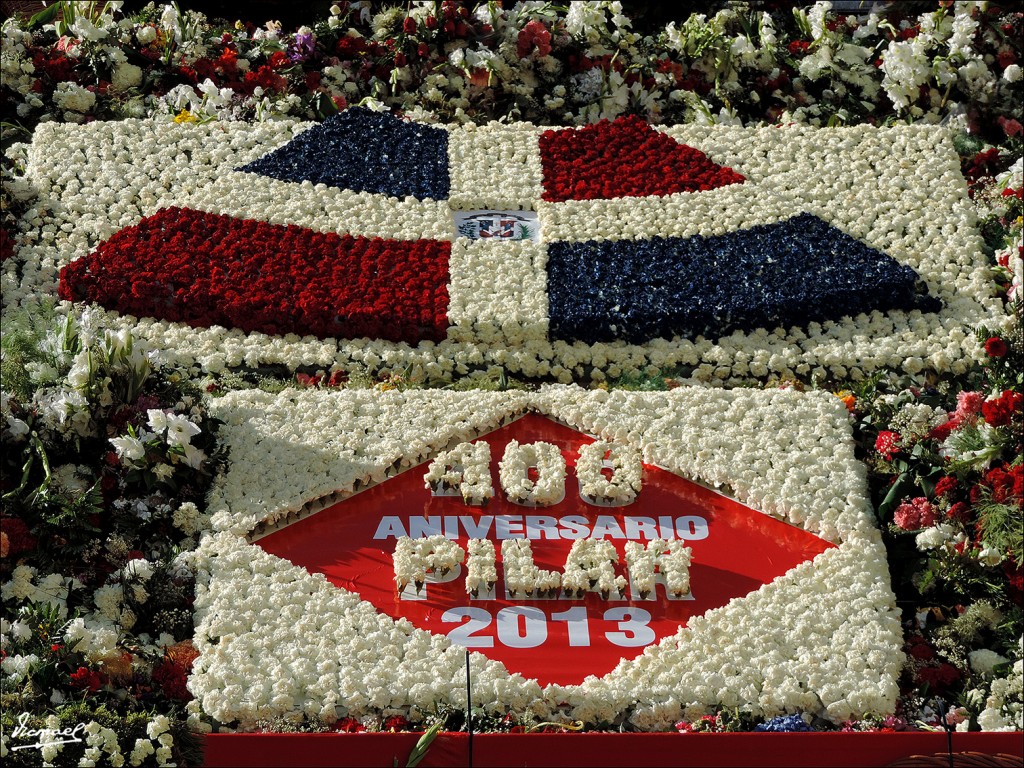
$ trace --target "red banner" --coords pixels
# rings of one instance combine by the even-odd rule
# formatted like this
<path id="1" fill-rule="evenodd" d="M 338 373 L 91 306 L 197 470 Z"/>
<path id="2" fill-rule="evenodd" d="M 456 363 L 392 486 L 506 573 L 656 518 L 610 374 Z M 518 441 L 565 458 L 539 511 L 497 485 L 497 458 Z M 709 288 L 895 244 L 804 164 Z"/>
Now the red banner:
<path id="1" fill-rule="evenodd" d="M 786 768 L 827 766 L 857 768 L 889 765 L 919 754 L 931 759 L 915 758 L 916 765 L 1020 765 L 1024 744 L 1020 733 L 953 733 L 950 744 L 945 733 L 908 732 L 904 733 L 829 733 L 623 734 L 601 733 L 567 734 L 475 734 L 470 761 L 470 741 L 467 733 L 440 734 L 427 751 L 419 766 L 541 766 L 546 765 L 620 768 L 624 766 L 756 766 Z M 204 764 L 207 768 L 297 765 L 310 766 L 404 766 L 421 733 L 361 734 L 230 734 L 205 736 Z M 991 759 L 984 756 L 1000 754 L 1016 757 Z M 948 745 L 954 753 L 952 762 L 945 755 Z"/>
<path id="2" fill-rule="evenodd" d="M 268 552 L 326 576 L 333 584 L 358 594 L 388 616 L 402 619 L 504 663 L 509 671 L 546 683 L 577 684 L 590 675 L 602 676 L 686 624 L 690 618 L 744 596 L 833 545 L 657 467 L 644 465 L 642 489 L 634 502 L 620 507 L 596 506 L 582 499 L 573 470 L 580 446 L 594 439 L 538 415 L 531 414 L 480 438 L 490 444 L 495 497 L 484 507 L 470 507 L 459 496 L 435 496 L 424 484 L 425 463 L 260 540 L 258 544 Z M 605 539 L 613 543 L 619 558 L 614 570 L 631 584 L 620 596 L 605 597 L 592 591 L 575 600 L 560 595 L 545 599 L 518 599 L 507 593 L 502 574 L 501 541 L 528 538 L 537 567 L 561 573 L 573 541 L 584 538 Z M 488 539 L 495 544 L 498 580 L 492 593 L 472 596 L 466 590 L 464 565 L 420 589 L 397 589 L 393 557 L 398 536 L 415 538 L 441 534 L 466 549 L 469 538 Z M 497 464 L 512 439 L 522 444 L 542 441 L 558 445 L 568 467 L 565 498 L 549 507 L 526 506 L 510 502 L 499 488 Z M 628 540 L 643 544 L 658 539 L 680 539 L 691 549 L 690 596 L 672 597 L 660 584 L 651 595 L 641 596 L 630 581 L 623 550 Z"/>

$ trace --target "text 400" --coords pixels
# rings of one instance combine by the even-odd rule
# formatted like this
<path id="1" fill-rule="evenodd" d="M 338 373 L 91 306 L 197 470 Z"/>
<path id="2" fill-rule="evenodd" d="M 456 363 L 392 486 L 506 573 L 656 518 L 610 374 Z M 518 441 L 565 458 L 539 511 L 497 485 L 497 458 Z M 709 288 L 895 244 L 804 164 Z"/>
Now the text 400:
<path id="1" fill-rule="evenodd" d="M 496 633 L 498 642 L 507 647 L 518 648 L 532 648 L 544 644 L 548 637 L 548 618 L 544 610 L 535 607 L 513 606 L 500 609 L 495 618 L 488 609 L 476 607 L 461 607 L 449 609 L 442 614 L 441 620 L 447 623 L 466 622 L 448 632 L 447 636 L 454 643 L 467 648 L 493 648 L 495 637 L 483 633 L 496 617 Z M 649 625 L 652 616 L 647 610 L 629 606 L 606 609 L 603 614 L 604 622 L 615 622 L 616 628 L 605 631 L 605 639 L 618 647 L 644 647 L 654 642 L 656 635 Z M 564 622 L 567 628 L 568 645 L 572 647 L 588 647 L 592 644 L 588 611 L 584 606 L 575 606 L 563 611 L 550 613 L 551 622 Z"/>

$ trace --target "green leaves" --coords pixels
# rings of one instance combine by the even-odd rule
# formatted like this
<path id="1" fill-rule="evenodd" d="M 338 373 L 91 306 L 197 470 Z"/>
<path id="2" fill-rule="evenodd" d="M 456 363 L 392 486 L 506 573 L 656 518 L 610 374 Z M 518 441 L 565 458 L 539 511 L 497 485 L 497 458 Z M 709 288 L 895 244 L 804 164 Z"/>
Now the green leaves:
<path id="1" fill-rule="evenodd" d="M 910 471 L 903 471 L 897 478 L 876 511 L 879 519 L 883 521 L 888 520 L 899 503 L 910 494 L 917 484 L 916 474 Z"/>
<path id="2" fill-rule="evenodd" d="M 54 21 L 61 9 L 63 3 L 59 2 L 55 2 L 32 16 L 27 23 L 26 28 L 32 30 L 41 27 Z"/>
<path id="3" fill-rule="evenodd" d="M 440 732 L 444 724 L 443 721 L 438 721 L 431 726 L 419 739 L 408 757 L 406 764 L 407 768 L 413 768 L 419 764 Z"/>

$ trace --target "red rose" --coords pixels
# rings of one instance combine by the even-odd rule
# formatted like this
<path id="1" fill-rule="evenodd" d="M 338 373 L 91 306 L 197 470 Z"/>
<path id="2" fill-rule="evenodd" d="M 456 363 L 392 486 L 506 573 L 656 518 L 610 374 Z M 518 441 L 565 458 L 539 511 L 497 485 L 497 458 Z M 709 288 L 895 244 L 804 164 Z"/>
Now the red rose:
<path id="1" fill-rule="evenodd" d="M 403 33 L 410 35 L 415 34 L 417 28 L 417 24 L 414 18 L 410 17 L 406 17 L 403 23 Z"/>
<path id="2" fill-rule="evenodd" d="M 1005 341 L 998 337 L 990 337 L 985 343 L 985 351 L 988 356 L 992 358 L 999 358 L 1005 356 L 1008 350 Z"/>

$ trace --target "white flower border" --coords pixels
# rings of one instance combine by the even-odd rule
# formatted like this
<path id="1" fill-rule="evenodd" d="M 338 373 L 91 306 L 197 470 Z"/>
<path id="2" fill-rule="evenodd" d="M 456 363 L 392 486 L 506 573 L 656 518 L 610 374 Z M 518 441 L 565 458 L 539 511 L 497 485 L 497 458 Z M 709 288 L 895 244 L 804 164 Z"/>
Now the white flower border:
<path id="1" fill-rule="evenodd" d="M 211 371 L 244 364 L 310 365 L 401 372 L 435 382 L 496 367 L 527 376 L 551 376 L 564 382 L 590 375 L 594 380 L 678 365 L 691 368 L 694 380 L 729 383 L 746 376 L 861 375 L 886 365 L 915 375 L 926 367 L 958 374 L 983 353 L 967 326 L 1003 327 L 1008 317 L 994 293 L 950 133 L 939 127 L 913 126 L 816 129 L 799 126 L 756 128 L 687 125 L 661 129 L 743 174 L 748 181 L 703 193 L 680 193 L 664 197 L 542 203 L 536 125 L 493 126 L 449 128 L 453 207 L 534 208 L 540 213 L 542 240 L 705 234 L 778 221 L 806 210 L 914 268 L 944 305 L 940 313 L 878 312 L 797 328 L 739 332 L 716 340 L 654 340 L 644 345 L 567 343 L 547 340 L 546 256 L 543 243 L 483 243 L 455 237 L 452 254 L 448 340 L 414 346 L 378 341 L 268 335 L 221 328 L 199 329 L 162 321 L 105 313 L 112 324 L 130 328 L 183 363 L 197 362 Z M 337 232 L 406 239 L 454 237 L 449 201 L 398 200 L 304 183 L 292 184 L 232 170 L 285 143 L 309 123 L 175 125 L 169 122 L 128 120 L 80 125 L 41 124 L 28 151 L 28 180 L 41 194 L 16 236 L 21 257 L 3 264 L 3 292 L 8 306 L 22 306 L 55 294 L 59 269 L 117 231 L 166 206 L 178 205 Z"/>
<path id="2" fill-rule="evenodd" d="M 540 685 L 477 653 L 471 653 L 474 703 L 490 711 L 526 710 L 541 718 L 609 722 L 625 714 L 638 729 L 665 729 L 682 716 L 693 718 L 718 706 L 743 708 L 766 717 L 797 710 L 839 721 L 862 714 L 892 712 L 898 692 L 896 678 L 903 662 L 899 616 L 889 584 L 884 547 L 873 521 L 864 468 L 855 458 L 848 414 L 839 399 L 823 393 L 682 388 L 665 393 L 604 392 L 552 385 L 536 393 L 319 391 L 237 392 L 220 400 L 217 409 L 234 459 L 213 500 L 215 532 L 205 537 L 197 553 L 196 645 L 201 654 L 188 685 L 209 717 L 245 730 L 260 718 L 309 714 L 328 719 L 397 707 L 415 716 L 443 702 L 458 706 L 464 697 L 464 651 L 447 640 L 383 615 L 355 595 L 251 545 L 244 536 L 259 537 L 269 521 L 296 519 L 306 502 L 339 489 L 342 497 L 366 477 L 381 480 L 395 468 L 423 460 L 426 448 L 465 440 L 531 408 L 598 437 L 635 446 L 648 461 L 714 486 L 728 485 L 737 499 L 838 544 L 754 592 L 708 612 L 604 676 L 570 686 Z"/>

